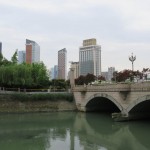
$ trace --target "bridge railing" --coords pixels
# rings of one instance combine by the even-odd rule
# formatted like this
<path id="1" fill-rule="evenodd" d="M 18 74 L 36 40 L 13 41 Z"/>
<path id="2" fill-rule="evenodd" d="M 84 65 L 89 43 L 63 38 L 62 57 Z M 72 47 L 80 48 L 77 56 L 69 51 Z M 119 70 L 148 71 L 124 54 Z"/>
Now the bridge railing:
<path id="1" fill-rule="evenodd" d="M 128 84 L 104 84 L 100 85 L 96 86 L 98 85 L 81 85 L 83 86 L 79 85 L 81 86 L 75 86 L 73 90 L 74 91 L 130 91 L 130 85 Z"/>
<path id="2" fill-rule="evenodd" d="M 94 91 L 103 91 L 101 92 L 108 91 L 118 91 L 116 92 L 121 91 L 119 92 L 124 91 L 150 91 L 150 82 L 144 82 L 142 83 L 133 83 L 129 84 L 125 83 L 107 84 L 95 85 L 76 85 L 73 89 L 74 93 L 75 91 L 79 91 L 83 92 L 82 91 L 86 92 L 91 91 L 89 92 Z"/>
<path id="3" fill-rule="evenodd" d="M 140 82 L 142 83 L 131 84 L 131 91 L 150 91 L 150 82 Z"/>

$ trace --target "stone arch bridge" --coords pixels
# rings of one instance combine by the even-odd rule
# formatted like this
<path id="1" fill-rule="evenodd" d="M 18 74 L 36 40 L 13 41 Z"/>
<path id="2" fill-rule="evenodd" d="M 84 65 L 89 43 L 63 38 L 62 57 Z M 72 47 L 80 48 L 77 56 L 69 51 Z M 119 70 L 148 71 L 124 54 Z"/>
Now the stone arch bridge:
<path id="1" fill-rule="evenodd" d="M 133 119 L 145 118 L 150 117 L 150 82 L 144 82 L 142 83 L 133 83 L 129 84 L 125 83 L 108 84 L 94 85 L 76 86 L 72 84 L 72 89 L 76 103 L 77 109 L 80 111 L 85 111 L 83 112 L 92 111 L 109 111 L 112 113 L 112 117 L 117 121 Z"/>

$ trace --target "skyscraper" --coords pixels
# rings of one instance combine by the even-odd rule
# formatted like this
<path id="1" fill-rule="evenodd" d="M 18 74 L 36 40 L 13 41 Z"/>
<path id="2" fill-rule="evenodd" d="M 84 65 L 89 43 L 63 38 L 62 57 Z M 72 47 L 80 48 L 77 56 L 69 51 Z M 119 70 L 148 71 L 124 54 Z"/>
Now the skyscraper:
<path id="1" fill-rule="evenodd" d="M 51 68 L 50 75 L 51 79 L 57 79 L 58 77 L 58 66 L 57 65 L 53 65 L 55 66 Z"/>
<path id="2" fill-rule="evenodd" d="M 53 66 L 50 70 L 50 78 L 51 80 L 54 79 L 54 68 Z"/>
<path id="3" fill-rule="evenodd" d="M 108 80 L 111 81 L 111 80 L 114 76 L 114 74 L 113 74 L 115 71 L 115 67 L 109 67 L 108 70 Z"/>
<path id="4" fill-rule="evenodd" d="M 94 75 L 97 76 L 101 75 L 101 46 L 96 44 L 96 39 L 92 38 L 94 39 L 88 39 L 83 41 L 83 46 L 79 48 L 79 69 L 80 75 L 87 75 L 89 73 Z"/>
<path id="5" fill-rule="evenodd" d="M 26 63 L 32 64 L 30 63 L 40 62 L 40 46 L 34 41 L 33 41 L 26 39 Z"/>
<path id="6" fill-rule="evenodd" d="M 57 79 L 58 77 L 58 65 L 55 65 L 54 68 L 54 79 Z"/>
<path id="7" fill-rule="evenodd" d="M 0 42 L 0 53 L 2 53 L 2 42 Z"/>
<path id="8" fill-rule="evenodd" d="M 18 63 L 20 64 L 26 61 L 26 52 L 24 51 L 18 51 Z"/>
<path id="9" fill-rule="evenodd" d="M 67 52 L 66 48 L 63 49 L 58 51 L 58 79 L 66 79 L 67 75 Z"/>

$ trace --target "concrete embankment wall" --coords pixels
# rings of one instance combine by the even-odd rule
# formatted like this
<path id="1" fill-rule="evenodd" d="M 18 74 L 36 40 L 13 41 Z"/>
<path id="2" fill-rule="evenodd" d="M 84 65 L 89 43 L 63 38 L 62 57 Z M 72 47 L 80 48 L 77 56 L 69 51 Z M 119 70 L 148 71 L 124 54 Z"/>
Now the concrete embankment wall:
<path id="1" fill-rule="evenodd" d="M 65 99 L 60 97 L 60 98 L 56 100 L 50 99 L 52 100 L 47 99 L 37 100 L 38 99 L 27 100 L 29 99 L 25 100 L 26 99 L 21 100 L 16 98 L 14 100 L 14 95 L 12 94 L 0 94 L 0 113 L 4 113 L 11 112 L 17 113 L 34 112 L 43 112 L 60 111 L 73 111 L 77 110 L 74 100 L 72 101 L 68 101 Z"/>

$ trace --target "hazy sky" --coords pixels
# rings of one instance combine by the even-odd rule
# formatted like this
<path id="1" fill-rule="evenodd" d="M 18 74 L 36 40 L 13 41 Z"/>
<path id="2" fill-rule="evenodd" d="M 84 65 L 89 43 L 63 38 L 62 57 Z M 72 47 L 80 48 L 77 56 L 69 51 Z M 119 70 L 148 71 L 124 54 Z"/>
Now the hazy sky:
<path id="1" fill-rule="evenodd" d="M 82 46 L 82 42 L 84 39 L 95 38 L 97 39 L 97 44 L 102 46 L 102 71 L 107 71 L 107 68 L 113 66 L 119 71 L 125 69 L 131 69 L 131 63 L 128 58 L 132 51 L 137 58 L 135 62 L 135 70 L 142 70 L 142 68 L 150 67 L 149 63 L 150 59 L 150 0 L 0 0 L 0 40 L 3 45 L 3 54 L 8 60 L 12 56 L 16 49 L 21 50 L 25 50 L 25 42 L 26 38 L 36 41 L 41 46 L 41 60 L 45 63 L 48 68 L 50 68 L 57 64 L 57 51 L 65 47 L 67 50 L 67 62 L 72 61 L 79 61 L 79 47 Z M 69 62 L 68 67 L 69 69 Z"/>

